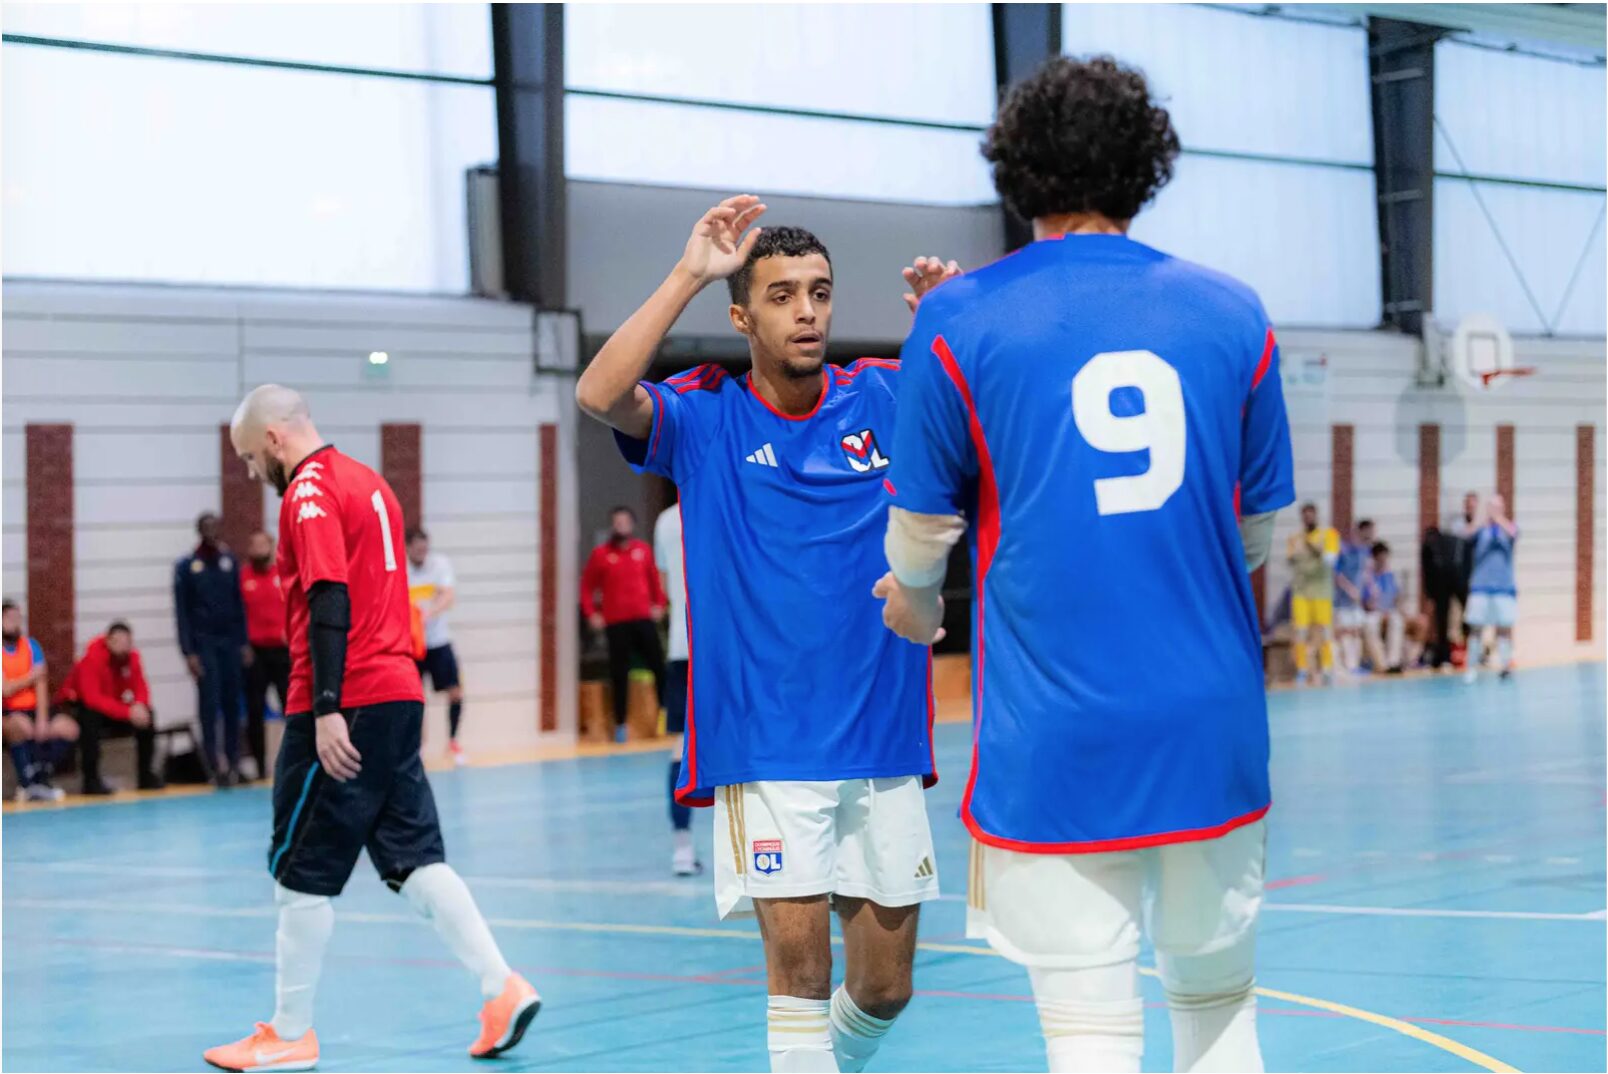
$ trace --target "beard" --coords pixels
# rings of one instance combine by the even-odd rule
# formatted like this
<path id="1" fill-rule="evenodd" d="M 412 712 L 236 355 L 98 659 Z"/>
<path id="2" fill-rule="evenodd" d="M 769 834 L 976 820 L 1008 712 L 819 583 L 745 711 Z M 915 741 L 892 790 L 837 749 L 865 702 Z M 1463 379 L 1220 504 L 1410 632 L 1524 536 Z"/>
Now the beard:
<path id="1" fill-rule="evenodd" d="M 809 380 L 819 375 L 825 363 L 824 353 L 817 357 L 800 356 L 788 356 L 781 358 L 778 364 L 780 372 L 790 380 Z"/>
<path id="2" fill-rule="evenodd" d="M 272 563 L 272 556 L 251 556 L 251 563 L 259 570 L 267 570 Z"/>
<path id="3" fill-rule="evenodd" d="M 13 632 L 7 631 L 0 635 L 6 645 L 14 646 L 20 642 L 21 637 L 20 632 Z"/>
<path id="4" fill-rule="evenodd" d="M 268 457 L 264 462 L 264 471 L 265 475 L 281 496 L 287 491 L 290 478 L 288 473 L 282 462 Z"/>

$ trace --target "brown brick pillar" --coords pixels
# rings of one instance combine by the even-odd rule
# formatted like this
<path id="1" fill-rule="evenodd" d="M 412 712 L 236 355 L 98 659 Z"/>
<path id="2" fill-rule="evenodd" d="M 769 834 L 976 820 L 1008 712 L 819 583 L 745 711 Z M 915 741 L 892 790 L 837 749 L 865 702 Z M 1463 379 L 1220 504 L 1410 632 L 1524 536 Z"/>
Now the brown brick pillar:
<path id="1" fill-rule="evenodd" d="M 383 475 L 397 497 L 402 509 L 404 529 L 420 525 L 422 514 L 422 427 L 416 423 L 384 423 L 381 427 L 381 467 Z"/>
<path id="2" fill-rule="evenodd" d="M 1515 493 L 1514 478 L 1515 456 L 1515 426 L 1511 424 L 1499 424 L 1496 428 L 1496 459 L 1495 490 L 1505 499 L 1509 518 L 1515 518 Z"/>
<path id="3" fill-rule="evenodd" d="M 539 427 L 539 487 L 538 491 L 539 571 L 538 621 L 539 639 L 539 729 L 544 732 L 557 730 L 558 724 L 558 539 L 558 425 L 547 422 Z"/>
<path id="4" fill-rule="evenodd" d="M 1332 428 L 1331 471 L 1331 513 L 1332 525 L 1345 537 L 1351 531 L 1354 512 L 1353 492 L 1354 472 L 1354 426 L 1349 424 L 1334 424 Z"/>
<path id="5" fill-rule="evenodd" d="M 1595 426 L 1590 424 L 1577 425 L 1576 460 L 1576 577 L 1575 581 L 1576 637 L 1578 641 L 1591 641 L 1593 636 L 1594 564 Z"/>
<path id="6" fill-rule="evenodd" d="M 1424 530 L 1439 523 L 1440 483 L 1440 428 L 1438 424 L 1428 423 L 1419 425 L 1419 527 L 1415 538 L 1421 540 Z M 1424 593 L 1423 579 L 1420 579 L 1420 609 L 1427 611 L 1429 602 Z"/>
<path id="7" fill-rule="evenodd" d="M 219 493 L 222 539 L 238 556 L 244 556 L 249 535 L 263 526 L 263 497 L 261 485 L 252 478 L 246 466 L 236 455 L 230 438 L 228 425 L 223 423 L 220 427 L 220 484 Z"/>
<path id="8" fill-rule="evenodd" d="M 28 424 L 25 428 L 26 458 L 26 545 L 28 590 L 27 631 L 39 641 L 52 672 L 52 682 L 60 683 L 75 659 L 75 591 L 73 428 L 72 424 Z"/>

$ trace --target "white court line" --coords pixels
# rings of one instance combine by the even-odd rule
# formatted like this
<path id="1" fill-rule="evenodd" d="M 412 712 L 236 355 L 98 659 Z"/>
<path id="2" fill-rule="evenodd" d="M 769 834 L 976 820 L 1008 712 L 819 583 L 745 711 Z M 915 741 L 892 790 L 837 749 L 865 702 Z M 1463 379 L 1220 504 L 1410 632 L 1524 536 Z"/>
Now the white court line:
<path id="1" fill-rule="evenodd" d="M 1265 911 L 1346 916 L 1377 916 L 1464 919 L 1489 919 L 1608 922 L 1608 909 L 1582 913 L 1414 908 L 1264 902 Z M 120 912 L 155 915 L 242 918 L 277 917 L 277 909 L 267 900 L 257 907 L 228 907 L 170 904 L 142 904 L 90 899 L 8 898 L 3 901 L 5 909 Z M 556 929 L 577 931 L 632 932 L 726 938 L 752 935 L 728 929 L 622 924 L 593 925 L 582 922 L 519 918 L 487 919 L 492 926 L 516 929 Z M 415 914 L 340 911 L 341 920 L 389 924 L 422 922 Z M 963 895 L 942 896 L 947 901 L 959 901 Z M 707 892 L 699 890 L 697 896 L 707 898 Z"/>
<path id="2" fill-rule="evenodd" d="M 1264 903 L 1262 908 L 1267 911 L 1322 914 L 1407 917 L 1581 921 L 1602 921 L 1608 918 L 1608 909 L 1584 913 L 1566 913 L 1519 911 L 1469 910 L 1364 906 L 1351 906 L 1335 904 Z"/>

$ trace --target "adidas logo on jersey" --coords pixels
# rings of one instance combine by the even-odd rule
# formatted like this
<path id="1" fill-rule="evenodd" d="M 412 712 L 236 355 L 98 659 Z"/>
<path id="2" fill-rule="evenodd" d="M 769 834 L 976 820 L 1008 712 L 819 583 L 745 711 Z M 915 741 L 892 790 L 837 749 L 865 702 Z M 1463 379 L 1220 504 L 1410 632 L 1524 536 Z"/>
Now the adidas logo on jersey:
<path id="1" fill-rule="evenodd" d="M 327 517 L 327 513 L 315 503 L 306 503 L 301 506 L 296 519 L 297 523 L 314 518 Z"/>
<path id="2" fill-rule="evenodd" d="M 767 442 L 758 450 L 746 456 L 745 461 L 768 467 L 779 467 L 771 443 Z"/>
<path id="3" fill-rule="evenodd" d="M 321 489 L 310 482 L 298 482 L 292 495 L 293 499 L 300 500 L 322 495 Z"/>

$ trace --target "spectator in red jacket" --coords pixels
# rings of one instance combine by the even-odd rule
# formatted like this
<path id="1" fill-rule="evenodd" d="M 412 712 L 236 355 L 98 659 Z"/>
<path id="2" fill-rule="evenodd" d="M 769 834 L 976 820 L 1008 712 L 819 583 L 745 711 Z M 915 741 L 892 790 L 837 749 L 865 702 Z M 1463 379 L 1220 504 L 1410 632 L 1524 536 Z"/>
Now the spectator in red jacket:
<path id="1" fill-rule="evenodd" d="M 629 507 L 618 506 L 611 513 L 611 537 L 592 551 L 581 578 L 581 606 L 592 629 L 606 633 L 617 741 L 624 742 L 629 673 L 633 656 L 639 656 L 654 676 L 656 692 L 663 704 L 664 660 L 655 621 L 663 618 L 668 603 L 651 548 L 635 536 L 636 515 Z M 601 608 L 596 601 L 601 592 Z"/>
<path id="2" fill-rule="evenodd" d="M 73 666 L 56 699 L 74 708 L 79 723 L 83 777 L 83 794 L 104 796 L 114 791 L 100 776 L 100 740 L 107 736 L 134 735 L 137 749 L 138 788 L 159 790 L 164 784 L 153 770 L 155 729 L 149 690 L 139 653 L 133 646 L 131 628 L 123 621 L 114 621 L 103 636 L 91 640 L 83 657 Z"/>
<path id="3" fill-rule="evenodd" d="M 282 583 L 274 561 L 275 547 L 273 537 L 259 529 L 250 536 L 247 547 L 247 561 L 239 571 L 241 596 L 244 609 L 249 657 L 246 661 L 247 744 L 255 761 L 258 780 L 267 778 L 267 768 L 264 721 L 268 688 L 274 686 L 282 714 L 288 698 L 290 659 L 286 631 L 286 604 Z"/>

